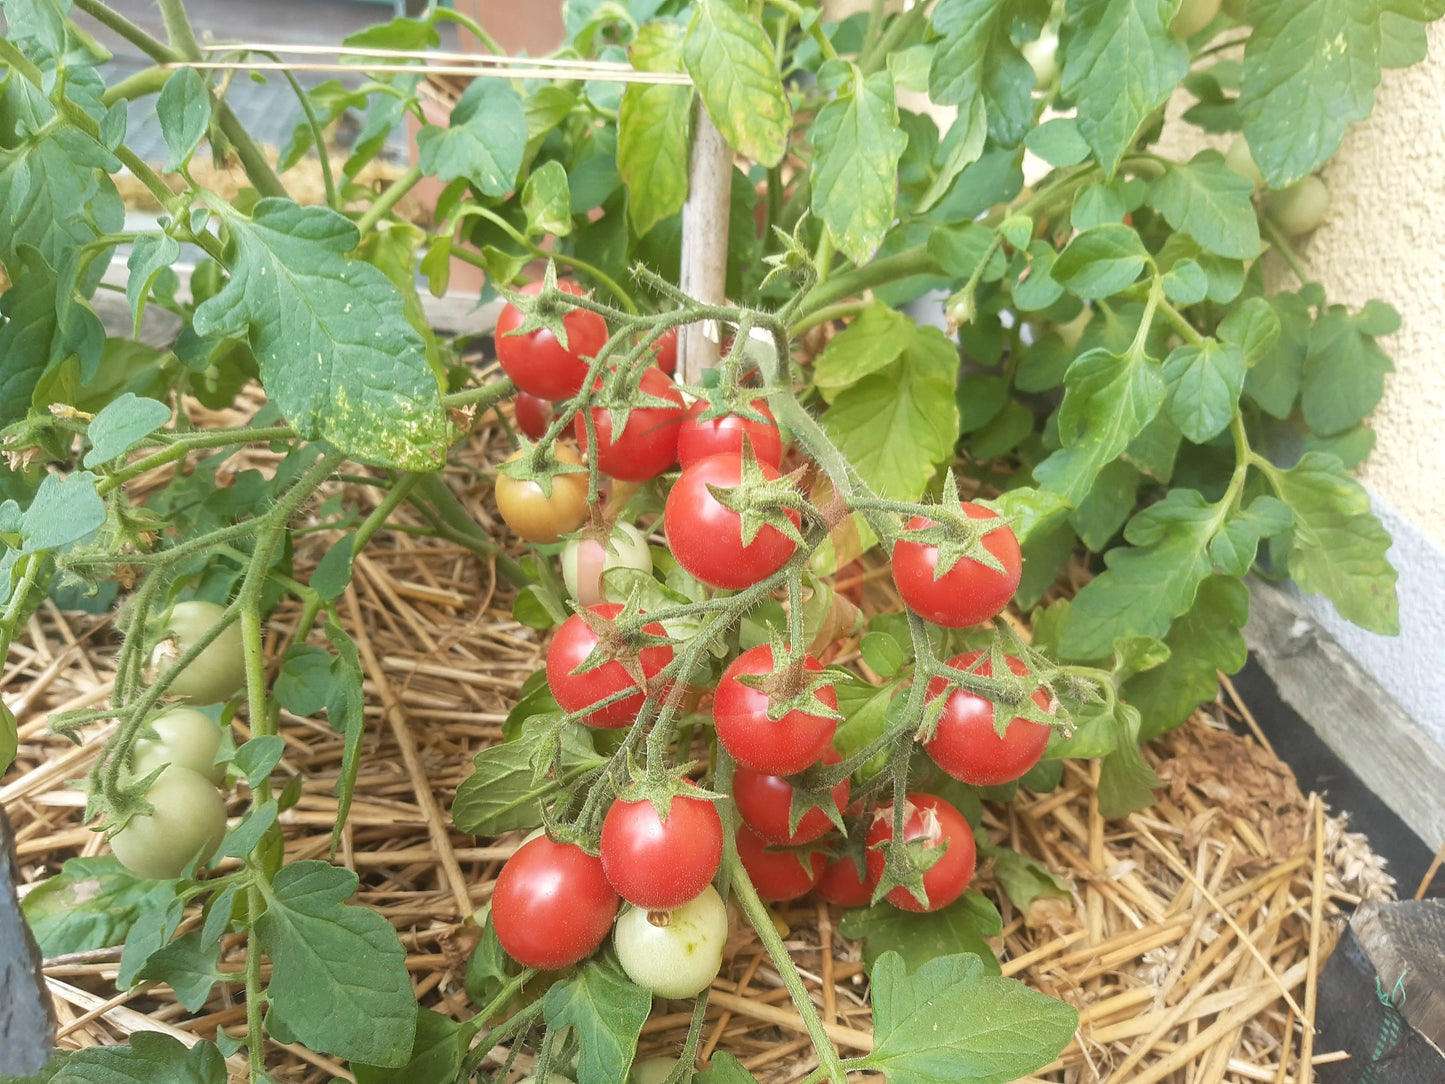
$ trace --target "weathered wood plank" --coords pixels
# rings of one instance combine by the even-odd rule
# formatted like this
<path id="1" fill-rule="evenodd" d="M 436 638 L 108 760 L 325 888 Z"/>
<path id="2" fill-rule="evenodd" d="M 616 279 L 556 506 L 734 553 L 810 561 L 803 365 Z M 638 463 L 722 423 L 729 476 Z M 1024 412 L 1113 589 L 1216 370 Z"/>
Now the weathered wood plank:
<path id="1" fill-rule="evenodd" d="M 1434 852 L 1445 837 L 1445 750 L 1424 731 L 1331 635 L 1282 588 L 1251 578 L 1251 615 L 1244 632 L 1250 650 L 1278 687 L 1281 697 Z"/>

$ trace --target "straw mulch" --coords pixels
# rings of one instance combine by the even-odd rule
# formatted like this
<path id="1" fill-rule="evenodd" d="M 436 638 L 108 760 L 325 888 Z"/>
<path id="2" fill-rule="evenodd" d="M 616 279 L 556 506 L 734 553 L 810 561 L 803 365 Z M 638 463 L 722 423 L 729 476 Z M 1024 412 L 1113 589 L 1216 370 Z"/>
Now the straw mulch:
<path id="1" fill-rule="evenodd" d="M 1259 741 L 1224 729 L 1223 718 L 1248 714 L 1228 698 L 1150 748 L 1149 759 L 1169 785 L 1156 806 L 1121 823 L 1101 819 L 1095 798 L 1096 764 L 1070 763 L 1060 789 L 987 811 L 994 838 L 1042 861 L 1073 885 L 1072 898 L 1036 900 L 1027 915 L 1013 912 L 984 869 L 977 882 L 1001 907 L 1005 925 L 996 945 L 1006 973 L 1079 1006 L 1082 1020 L 1075 1042 L 1036 1082 L 1204 1083 L 1308 1081 L 1310 1060 L 1331 1055 L 1311 1047 L 1316 977 L 1344 910 L 1362 897 L 1388 895 L 1392 885 L 1360 837 L 1351 836 Z M 519 684 L 541 665 L 545 637 L 512 621 L 509 598 L 490 570 L 464 550 L 416 535 L 384 531 L 358 560 L 340 611 L 362 651 L 370 722 L 355 799 L 336 859 L 362 878 L 358 901 L 385 914 L 403 938 L 419 1001 L 446 1014 L 470 1014 L 461 978 L 477 932 L 473 917 L 519 837 L 479 840 L 451 830 L 447 807 L 475 752 L 497 739 Z M 98 705 L 109 695 L 114 636 L 108 619 L 60 612 L 48 604 L 10 651 L 0 686 L 20 721 L 20 757 L 0 785 L 28 884 L 53 875 L 67 856 L 102 852 L 101 837 L 81 823 L 82 794 L 66 784 L 82 776 L 108 727 L 93 727 L 80 747 L 45 733 L 49 712 Z M 244 1031 L 244 937 L 232 937 L 221 966 L 238 981 L 217 986 L 202 1013 L 187 1014 L 162 984 L 115 992 L 119 948 L 50 961 L 46 970 L 65 1046 L 116 1043 L 138 1029 L 158 1029 L 186 1041 Z M 711 997 L 703 1051 L 729 1050 L 763 1081 L 798 1080 L 817 1064 L 797 1015 L 759 943 L 745 927 L 737 931 Z M 809 899 L 778 909 L 788 942 L 845 1057 L 870 1048 L 871 1024 L 859 946 L 838 936 L 836 911 Z M 303 778 L 301 803 L 284 815 L 288 860 L 328 857 L 342 743 L 324 721 L 283 716 L 288 752 L 277 772 Z M 501 445 L 501 427 L 485 423 L 447 476 L 484 528 L 502 536 L 483 473 Z M 278 1046 L 267 1053 L 276 1080 L 320 1082 L 351 1076 L 330 1057 Z M 659 1002 L 642 1038 L 640 1056 L 677 1053 L 686 1030 L 689 1004 Z M 267 649 L 273 660 L 285 649 L 297 612 L 284 608 L 270 620 Z M 332 540 L 316 533 L 298 538 L 295 561 L 301 579 Z M 350 486 L 349 498 L 367 511 L 379 497 L 374 487 Z M 247 805 L 244 784 L 229 799 L 233 816 Z M 531 1063 L 525 1051 L 513 1063 L 521 1076 Z"/>

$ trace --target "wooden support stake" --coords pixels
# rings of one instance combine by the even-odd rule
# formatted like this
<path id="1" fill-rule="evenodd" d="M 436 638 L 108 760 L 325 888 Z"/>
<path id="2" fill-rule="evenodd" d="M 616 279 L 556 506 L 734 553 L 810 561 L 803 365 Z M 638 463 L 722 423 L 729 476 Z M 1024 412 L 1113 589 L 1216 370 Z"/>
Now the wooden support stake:
<path id="1" fill-rule="evenodd" d="M 689 176 L 689 192 L 683 209 L 680 288 L 687 295 L 706 304 L 723 304 L 725 294 L 731 179 L 731 154 L 727 144 L 699 99 L 696 110 Z M 679 379 L 688 384 L 700 384 L 703 371 L 718 364 L 718 341 L 705 335 L 706 324 L 696 323 L 683 328 L 679 337 Z"/>

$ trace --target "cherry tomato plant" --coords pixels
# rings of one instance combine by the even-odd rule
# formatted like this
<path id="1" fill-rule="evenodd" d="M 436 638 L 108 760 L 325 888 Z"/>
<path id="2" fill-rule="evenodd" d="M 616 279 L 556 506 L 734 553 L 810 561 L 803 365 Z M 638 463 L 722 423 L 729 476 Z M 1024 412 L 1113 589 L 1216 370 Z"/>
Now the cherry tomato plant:
<path id="1" fill-rule="evenodd" d="M 1057 786 L 1064 757 L 1100 759 L 1100 811 L 1118 817 L 1148 805 L 1157 782 L 1138 744 L 1184 721 L 1243 660 L 1248 572 L 1290 577 L 1369 630 L 1397 629 L 1389 540 L 1350 471 L 1370 450 L 1395 310 L 1330 304 L 1293 245 L 1329 219 L 1324 167 L 1386 67 L 1414 61 L 1441 0 L 1344 13 L 1336 0 L 1247 5 L 942 0 L 831 21 L 813 0 L 571 2 L 562 59 L 599 63 L 567 78 L 476 77 L 440 125 L 422 109 L 425 61 L 447 23 L 488 54 L 500 51 L 482 26 L 439 4 L 341 42 L 352 79 L 295 89 L 305 118 L 274 161 L 227 103 L 234 77 L 270 54 L 202 49 L 181 0 L 160 0 L 161 38 L 99 0 L 0 0 L 0 229 L 3 468 L 0 472 L 0 641 L 8 645 L 45 600 L 118 611 L 112 698 L 50 720 L 60 734 L 113 723 L 87 779 L 87 816 L 109 835 L 111 856 L 76 860 L 26 897 L 27 913 L 55 918 L 80 882 L 96 921 L 51 954 L 126 945 L 119 982 L 164 981 L 197 1007 L 212 994 L 224 941 L 245 943 L 244 1034 L 57 1053 L 55 1068 L 144 1064 L 146 1079 L 224 1081 L 228 1055 L 266 1082 L 276 1039 L 340 1060 L 369 1084 L 504 1080 L 482 1064 L 494 1047 L 530 1052 L 536 1080 L 624 1081 L 654 998 L 696 998 L 691 1029 L 665 1079 L 689 1080 L 731 923 L 748 926 L 769 954 L 818 1053 L 814 1082 L 871 1069 L 898 1080 L 1007 1079 L 1039 1071 L 1071 1041 L 1078 1014 L 1002 975 L 984 941 L 1001 927 L 975 866 L 1031 863 L 987 838 L 980 804 Z M 286 862 L 281 816 L 300 794 L 275 782 L 291 718 L 324 718 L 345 739 L 333 845 L 340 841 L 360 768 L 366 720 L 361 658 L 345 607 L 352 564 L 406 503 L 434 535 L 485 562 L 512 591 L 514 619 L 547 639 L 546 661 L 454 797 L 453 825 L 510 849 L 484 913 L 454 916 L 479 938 L 466 969 L 473 1010 L 458 1019 L 418 1003 L 397 933 L 379 911 L 350 904 L 358 875 L 318 857 Z M 865 938 L 878 1040 L 871 1053 L 845 1058 L 833 1044 L 766 905 L 813 892 L 842 909 L 841 934 Z M 729 146 L 725 302 L 678 288 L 690 145 L 704 116 Z M 457 260 L 481 269 L 501 311 L 484 365 L 429 327 L 419 283 L 442 295 Z M 497 414 L 518 438 L 486 471 L 502 526 L 493 537 L 457 501 L 451 452 Z M 349 113 L 362 130 L 344 162 L 321 155 L 321 202 L 297 202 L 284 171 L 327 141 Z M 357 181 L 391 130 L 416 122 L 416 164 L 377 188 Z M 1188 92 L 1181 123 L 1235 142 L 1179 161 L 1158 150 L 1173 96 Z M 233 156 L 247 184 L 229 201 L 194 180 L 195 155 Z M 129 105 L 158 116 L 167 160 L 147 163 L 126 140 Z M 262 650 L 265 616 L 286 595 L 300 607 L 275 667 Z M 116 80 L 97 28 L 147 54 L 154 66 Z M 402 200 L 428 177 L 442 188 L 426 229 L 401 219 Z M 1322 57 L 1288 29 L 1300 17 L 1354 37 Z M 150 223 L 128 218 L 115 178 L 124 174 L 163 209 Z M 334 544 L 313 570 L 292 562 L 298 532 L 326 532 Z M 1066 564 L 1085 561 L 1094 575 L 1071 599 L 1053 589 Z M 902 610 L 852 592 L 875 571 L 899 594 Z M 702 1079 L 733 1084 L 751 1076 L 720 1051 Z M 163 347 L 138 333 L 159 312 L 180 328 Z M 697 328 L 721 349 L 703 372 L 687 344 Z M 15 756 L 19 731 L 0 711 L 0 769 Z M 201 413 L 249 408 L 233 429 L 200 426 Z M 125 328 L 100 318 L 107 293 L 125 294 Z M 1034 863 L 1028 883 L 1066 896 L 1068 886 Z M 227 828 L 225 793 L 243 783 L 244 812 Z M 973 1028 L 1005 1018 L 1012 1047 Z M 1299 282 L 1271 293 L 1271 260 Z M 381 494 L 363 505 L 340 482 Z"/>

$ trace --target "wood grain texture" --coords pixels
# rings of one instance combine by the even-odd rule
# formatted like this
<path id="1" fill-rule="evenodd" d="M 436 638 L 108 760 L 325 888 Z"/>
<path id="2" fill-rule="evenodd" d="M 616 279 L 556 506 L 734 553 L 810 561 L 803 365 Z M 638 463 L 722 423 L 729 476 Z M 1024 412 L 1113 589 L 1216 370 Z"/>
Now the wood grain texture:
<path id="1" fill-rule="evenodd" d="M 1333 638 L 1283 588 L 1251 578 L 1251 614 L 1244 632 L 1250 650 L 1278 687 L 1281 697 L 1320 737 L 1433 851 L 1445 837 L 1445 752 Z"/>

